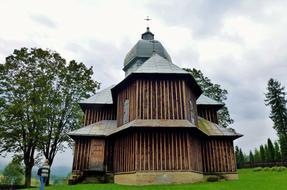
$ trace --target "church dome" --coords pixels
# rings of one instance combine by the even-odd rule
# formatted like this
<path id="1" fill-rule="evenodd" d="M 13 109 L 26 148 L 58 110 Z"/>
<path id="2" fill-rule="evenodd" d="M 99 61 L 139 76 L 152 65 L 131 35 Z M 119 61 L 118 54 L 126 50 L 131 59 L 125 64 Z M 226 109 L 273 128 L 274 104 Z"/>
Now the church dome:
<path id="1" fill-rule="evenodd" d="M 154 40 L 154 34 L 150 32 L 149 27 L 147 27 L 147 31 L 146 32 L 142 34 L 142 37 L 128 53 L 125 58 L 124 62 L 124 66 L 123 70 L 125 71 L 127 75 L 133 71 L 134 71 L 144 62 L 151 57 L 155 53 L 168 60 L 168 61 L 172 61 L 169 55 L 166 50 L 160 42 L 156 40 Z"/>

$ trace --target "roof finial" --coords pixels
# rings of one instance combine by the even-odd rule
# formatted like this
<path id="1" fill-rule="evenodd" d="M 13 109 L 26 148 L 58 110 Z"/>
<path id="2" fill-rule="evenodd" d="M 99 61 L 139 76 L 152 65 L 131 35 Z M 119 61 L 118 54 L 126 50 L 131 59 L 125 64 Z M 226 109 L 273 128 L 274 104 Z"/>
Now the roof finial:
<path id="1" fill-rule="evenodd" d="M 148 18 L 150 17 L 148 15 L 147 18 L 143 19 L 147 21 L 147 28 L 146 32 L 142 34 L 142 39 L 145 40 L 154 40 L 154 34 L 150 32 L 150 30 L 148 24 L 149 21 L 153 19 Z"/>
<path id="2" fill-rule="evenodd" d="M 147 29 L 149 29 L 149 21 L 153 20 L 149 18 L 149 16 L 146 17 L 148 18 L 143 19 L 146 20 L 147 24 Z"/>

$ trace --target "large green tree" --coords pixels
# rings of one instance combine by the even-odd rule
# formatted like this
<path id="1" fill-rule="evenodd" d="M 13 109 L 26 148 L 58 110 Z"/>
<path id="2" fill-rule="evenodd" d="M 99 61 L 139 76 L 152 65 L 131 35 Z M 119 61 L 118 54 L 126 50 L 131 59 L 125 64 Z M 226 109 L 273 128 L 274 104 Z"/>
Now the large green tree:
<path id="1" fill-rule="evenodd" d="M 268 81 L 266 97 L 265 101 L 266 105 L 271 107 L 271 112 L 269 117 L 270 117 L 273 122 L 273 127 L 276 131 L 278 135 L 281 149 L 282 159 L 283 159 L 287 160 L 287 116 L 286 101 L 287 103 L 285 96 L 284 87 L 276 80 L 272 78 Z"/>
<path id="2" fill-rule="evenodd" d="M 21 184 L 24 175 L 22 174 L 24 173 L 22 163 L 21 165 L 21 160 L 17 159 L 19 158 L 14 157 L 12 161 L 4 168 L 3 175 L 3 180 L 2 178 L 1 183 L 6 184 Z"/>
<path id="3" fill-rule="evenodd" d="M 185 68 L 183 69 L 190 73 L 194 78 L 203 91 L 203 94 L 219 102 L 220 102 L 224 103 L 227 99 L 227 94 L 228 94 L 227 90 L 222 88 L 219 84 L 215 84 L 211 82 L 211 81 L 208 77 L 204 76 L 202 72 L 200 70 L 194 69 Z M 218 116 L 219 124 L 224 127 L 228 127 L 228 125 L 233 123 L 234 122 L 232 118 L 231 118 L 227 107 L 225 105 L 223 108 L 218 111 Z"/>
<path id="4" fill-rule="evenodd" d="M 274 156 L 274 160 L 276 161 L 280 161 L 281 159 L 281 154 L 280 147 L 277 141 L 276 143 L 275 141 L 274 146 L 274 152 L 275 152 Z"/>
<path id="5" fill-rule="evenodd" d="M 273 161 L 275 160 L 275 151 L 274 146 L 270 138 L 268 138 L 267 143 L 267 160 L 272 162 Z"/>
<path id="6" fill-rule="evenodd" d="M 235 146 L 235 153 L 237 165 L 237 168 L 242 168 L 245 162 L 245 155 L 243 153 L 242 149 L 237 146 Z"/>
<path id="7" fill-rule="evenodd" d="M 249 153 L 249 161 L 251 165 L 253 165 L 255 160 L 254 156 L 251 150 Z"/>
<path id="8" fill-rule="evenodd" d="M 264 146 L 265 145 L 260 145 L 260 150 L 259 148 L 260 154 L 260 160 L 261 162 L 265 162 L 266 160 L 266 152 Z"/>
<path id="9" fill-rule="evenodd" d="M 15 50 L 13 54 L 7 57 L 5 63 L 0 65 L 0 85 L 1 89 L 0 94 L 0 128 L 1 132 L 0 139 L 2 143 L 0 145 L 0 152 L 14 152 L 23 157 L 25 168 L 25 185 L 30 187 L 31 181 L 31 170 L 34 165 L 37 150 L 42 153 L 51 165 L 57 152 L 63 150 L 68 140 L 66 133 L 71 130 L 78 128 L 81 124 L 82 115 L 79 107 L 77 103 L 80 99 L 88 97 L 90 93 L 94 93 L 98 83 L 91 78 L 93 73 L 91 68 L 88 69 L 84 64 L 73 61 L 68 62 L 57 53 L 50 50 L 44 50 L 36 48 L 31 49 L 23 48 L 19 50 Z"/>
<path id="10" fill-rule="evenodd" d="M 254 154 L 254 161 L 256 162 L 260 162 L 261 160 L 261 158 L 259 150 L 256 148 L 255 147 Z"/>

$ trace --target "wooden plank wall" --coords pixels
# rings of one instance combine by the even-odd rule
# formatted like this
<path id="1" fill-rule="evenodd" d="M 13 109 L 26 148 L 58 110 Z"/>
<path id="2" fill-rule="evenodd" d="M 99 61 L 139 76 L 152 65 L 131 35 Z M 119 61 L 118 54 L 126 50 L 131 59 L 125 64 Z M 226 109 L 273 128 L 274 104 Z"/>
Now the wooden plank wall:
<path id="1" fill-rule="evenodd" d="M 128 132 L 130 133 L 126 133 L 123 135 L 117 136 L 115 141 L 114 144 L 114 154 L 113 152 L 114 157 L 113 160 L 114 172 L 128 172 L 135 171 L 135 151 L 136 137 L 136 133 L 132 132 Z"/>
<path id="2" fill-rule="evenodd" d="M 72 170 L 74 171 L 77 170 L 81 170 L 81 171 L 88 168 L 89 166 L 90 158 L 89 154 L 90 152 L 90 144 L 91 140 L 88 138 L 80 138 L 76 140 L 75 139 L 74 153 L 74 157 Z"/>
<path id="3" fill-rule="evenodd" d="M 205 119 L 218 124 L 218 121 L 217 112 L 214 108 L 208 107 L 199 106 L 197 107 L 198 115 L 201 117 Z"/>
<path id="4" fill-rule="evenodd" d="M 105 159 L 104 163 L 106 167 L 106 171 L 109 172 L 113 172 L 113 163 L 114 147 L 114 139 L 112 138 L 108 138 L 106 139 L 105 152 Z"/>
<path id="5" fill-rule="evenodd" d="M 118 93 L 117 98 L 117 126 L 119 126 L 123 125 L 124 105 L 125 100 L 128 99 L 129 99 L 129 119 L 127 120 L 131 121 L 135 119 L 136 117 L 136 111 L 135 113 L 136 105 L 136 82 L 134 82 L 128 85 L 128 86 Z"/>
<path id="6" fill-rule="evenodd" d="M 196 105 L 196 101 L 194 96 L 189 86 L 184 80 L 174 79 L 138 79 L 129 85 L 124 89 L 118 93 L 117 102 L 117 119 L 118 121 L 117 125 L 119 126 L 123 125 L 123 121 L 124 103 L 125 99 L 129 99 L 129 121 L 136 119 L 185 119 L 190 120 L 191 118 L 189 103 L 192 99 L 196 117 L 197 116 Z M 197 123 L 197 118 L 195 118 L 195 119 Z"/>
<path id="7" fill-rule="evenodd" d="M 198 113 L 197 112 L 196 99 L 193 93 L 191 87 L 190 89 L 189 85 L 185 84 L 184 91 L 184 92 L 186 99 L 186 103 L 183 105 L 186 106 L 186 115 L 185 119 L 192 121 L 191 120 L 191 110 L 189 101 L 192 100 L 193 104 L 193 109 L 195 113 L 193 115 L 195 116 L 194 120 L 196 125 L 198 123 L 198 119 L 197 117 Z"/>
<path id="8" fill-rule="evenodd" d="M 114 170 L 116 173 L 121 172 L 146 171 L 202 171 L 202 163 L 201 144 L 199 139 L 185 130 L 175 129 L 154 129 L 145 129 L 137 130 L 133 129 L 126 137 L 118 137 L 115 143 L 114 152 Z"/>
<path id="9" fill-rule="evenodd" d="M 232 140 L 218 139 L 211 139 L 202 142 L 203 172 L 207 173 L 226 172 L 236 172 L 236 162 L 234 153 L 233 142 Z"/>
<path id="10" fill-rule="evenodd" d="M 107 106 L 97 107 L 95 106 L 91 107 L 87 107 L 84 112 L 84 126 L 86 126 L 97 122 L 103 120 L 115 120 L 116 118 L 116 109 L 114 106 L 108 105 Z"/>

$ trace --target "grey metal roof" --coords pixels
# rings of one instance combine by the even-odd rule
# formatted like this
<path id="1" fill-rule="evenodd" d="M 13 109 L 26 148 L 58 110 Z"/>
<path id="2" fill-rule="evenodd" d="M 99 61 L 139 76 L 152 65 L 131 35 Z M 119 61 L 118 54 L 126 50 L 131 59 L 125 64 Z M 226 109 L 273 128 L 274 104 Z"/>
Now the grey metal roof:
<path id="1" fill-rule="evenodd" d="M 126 70 L 128 65 L 132 64 L 134 63 L 136 59 L 148 58 L 152 56 L 154 52 L 155 52 L 163 57 L 168 60 L 171 61 L 171 57 L 160 42 L 156 40 L 139 40 L 131 50 L 129 51 L 124 60 L 124 70 Z"/>
<path id="2" fill-rule="evenodd" d="M 68 133 L 69 137 L 84 136 L 108 136 L 119 132 L 132 127 L 161 127 L 184 128 L 193 128 L 198 129 L 208 136 L 223 136 L 238 137 L 243 136 L 231 129 L 224 128 L 218 125 L 203 118 L 198 117 L 198 128 L 188 120 L 134 120 L 130 122 L 119 127 L 117 127 L 117 120 L 103 120 Z"/>
<path id="3" fill-rule="evenodd" d="M 113 131 L 110 134 L 110 135 L 126 129 L 132 127 L 172 127 L 176 128 L 177 127 L 192 128 L 196 128 L 196 126 L 189 121 L 187 120 L 149 120 L 145 120 L 137 119 L 139 120 L 134 120 L 117 128 Z"/>
<path id="4" fill-rule="evenodd" d="M 196 104 L 199 105 L 220 105 L 218 106 L 222 105 L 222 106 L 226 104 L 217 101 L 206 96 L 202 94 L 201 94 L 199 98 L 197 99 Z"/>
<path id="5" fill-rule="evenodd" d="M 76 130 L 69 133 L 67 134 L 72 137 L 73 136 L 106 136 L 108 135 L 117 128 L 117 121 L 115 120 L 103 120 L 98 122 L 81 128 Z"/>
<path id="6" fill-rule="evenodd" d="M 164 58 L 156 53 L 155 53 L 146 61 L 136 70 L 131 73 L 165 73 L 182 74 L 187 74 L 189 73 L 185 71 L 170 61 Z"/>
<path id="7" fill-rule="evenodd" d="M 111 88 L 112 88 L 116 85 L 113 85 L 109 87 L 98 92 L 90 97 L 79 102 L 81 104 L 113 104 L 113 101 L 111 92 Z"/>
<path id="8" fill-rule="evenodd" d="M 242 136 L 242 135 L 238 133 L 234 130 L 222 127 L 215 123 L 209 121 L 201 117 L 198 117 L 198 128 L 207 135 L 210 136 L 227 136 L 238 137 Z"/>

